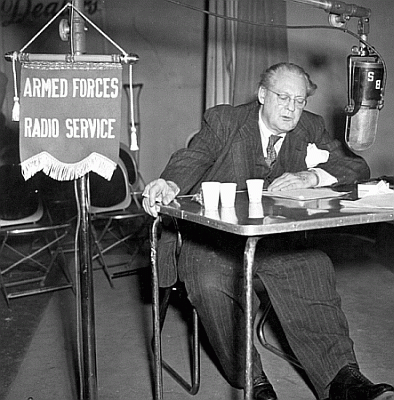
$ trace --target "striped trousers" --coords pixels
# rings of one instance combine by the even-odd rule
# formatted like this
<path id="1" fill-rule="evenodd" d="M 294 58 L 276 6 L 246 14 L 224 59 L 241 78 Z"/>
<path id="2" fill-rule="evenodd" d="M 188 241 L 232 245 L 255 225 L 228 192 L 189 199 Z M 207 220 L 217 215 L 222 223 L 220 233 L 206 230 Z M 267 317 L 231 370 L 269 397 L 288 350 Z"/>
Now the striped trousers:
<path id="1" fill-rule="evenodd" d="M 335 274 L 332 263 L 328 256 L 320 250 L 310 249 L 300 246 L 295 235 L 286 234 L 269 236 L 260 240 L 256 249 L 254 267 L 254 274 L 263 282 L 290 346 L 304 368 L 320 400 L 328 397 L 329 384 L 342 367 L 356 360 L 346 318 L 341 308 L 341 301 L 335 287 Z M 178 263 L 178 273 L 180 280 L 184 282 L 189 299 L 196 309 L 217 357 L 224 375 L 232 386 L 242 388 L 244 384 L 245 331 L 243 281 L 243 252 L 245 239 L 235 235 L 219 232 L 208 228 L 195 226 L 186 232 Z M 262 363 L 256 348 L 253 348 L 253 376 L 258 377 L 262 370 Z M 259 301 L 256 295 L 253 300 L 253 316 L 257 313 Z"/>

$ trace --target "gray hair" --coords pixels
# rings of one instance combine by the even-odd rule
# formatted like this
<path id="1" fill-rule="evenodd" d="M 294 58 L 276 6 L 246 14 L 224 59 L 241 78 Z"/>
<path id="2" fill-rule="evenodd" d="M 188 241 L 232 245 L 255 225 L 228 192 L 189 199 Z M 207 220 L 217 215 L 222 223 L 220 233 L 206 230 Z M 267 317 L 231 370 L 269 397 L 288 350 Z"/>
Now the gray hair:
<path id="1" fill-rule="evenodd" d="M 271 66 L 261 75 L 261 79 L 259 83 L 259 87 L 263 87 L 268 88 L 272 87 L 277 73 L 284 71 L 291 72 L 299 75 L 305 78 L 307 93 L 307 97 L 311 96 L 316 92 L 317 86 L 311 79 L 308 73 L 301 67 L 293 63 L 287 63 L 283 62 Z"/>

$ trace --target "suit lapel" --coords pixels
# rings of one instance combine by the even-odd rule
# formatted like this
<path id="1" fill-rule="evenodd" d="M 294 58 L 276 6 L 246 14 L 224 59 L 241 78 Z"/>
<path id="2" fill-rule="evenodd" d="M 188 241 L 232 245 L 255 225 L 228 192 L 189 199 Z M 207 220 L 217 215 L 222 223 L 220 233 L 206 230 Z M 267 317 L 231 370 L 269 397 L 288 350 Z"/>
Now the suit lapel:
<path id="1" fill-rule="evenodd" d="M 262 148 L 261 136 L 260 133 L 258 123 L 260 105 L 256 101 L 256 106 L 249 116 L 240 130 L 240 140 L 244 141 L 246 145 L 247 151 L 247 157 L 253 159 L 255 164 L 259 166 L 263 165 L 266 166 L 266 165 Z M 254 157 L 250 157 L 253 153 Z"/>

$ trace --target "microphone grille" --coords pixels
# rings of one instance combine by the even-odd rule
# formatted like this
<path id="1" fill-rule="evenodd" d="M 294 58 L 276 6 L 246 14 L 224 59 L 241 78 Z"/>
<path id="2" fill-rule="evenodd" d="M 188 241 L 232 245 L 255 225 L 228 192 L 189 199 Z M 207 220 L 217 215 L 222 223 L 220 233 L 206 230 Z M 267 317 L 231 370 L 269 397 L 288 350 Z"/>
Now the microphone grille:
<path id="1" fill-rule="evenodd" d="M 362 105 L 358 112 L 353 116 L 348 116 L 346 119 L 346 129 L 345 140 L 350 149 L 356 151 L 363 151 L 372 146 L 375 140 L 376 136 L 379 111 L 377 108 L 371 109 Z"/>

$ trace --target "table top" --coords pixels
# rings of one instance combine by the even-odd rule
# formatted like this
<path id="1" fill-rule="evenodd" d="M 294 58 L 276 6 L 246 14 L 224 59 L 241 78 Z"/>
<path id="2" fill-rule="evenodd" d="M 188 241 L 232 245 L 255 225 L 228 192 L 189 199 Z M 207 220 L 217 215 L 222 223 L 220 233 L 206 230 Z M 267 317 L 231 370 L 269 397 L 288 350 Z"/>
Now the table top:
<path id="1" fill-rule="evenodd" d="M 224 231 L 246 236 L 260 236 L 269 234 L 319 229 L 361 224 L 373 223 L 394 220 L 394 209 L 369 210 L 343 207 L 340 202 L 341 198 L 355 199 L 357 195 L 352 191 L 342 197 L 328 198 L 301 201 L 277 197 L 263 196 L 260 203 L 249 203 L 247 191 L 241 191 L 236 194 L 235 206 L 231 208 L 220 207 L 216 210 L 206 210 L 190 196 L 180 196 L 167 206 L 160 205 L 160 214 L 167 215 L 177 218 L 190 221 Z"/>

